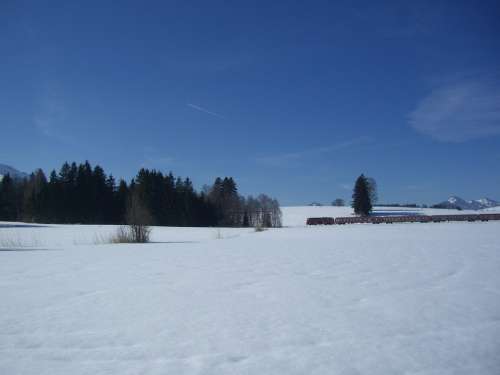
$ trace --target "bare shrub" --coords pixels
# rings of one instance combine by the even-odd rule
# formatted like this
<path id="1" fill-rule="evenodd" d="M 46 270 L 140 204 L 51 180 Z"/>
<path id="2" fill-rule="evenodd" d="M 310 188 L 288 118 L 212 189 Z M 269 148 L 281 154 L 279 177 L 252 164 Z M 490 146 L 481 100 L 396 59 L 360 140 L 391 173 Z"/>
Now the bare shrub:
<path id="1" fill-rule="evenodd" d="M 108 236 L 97 234 L 94 237 L 94 244 L 108 244 L 131 243 L 145 243 L 149 242 L 151 230 L 150 226 L 153 220 L 152 216 L 146 206 L 141 199 L 138 193 L 134 192 L 127 203 L 125 218 L 126 225 L 119 226 L 115 233 Z"/>
<path id="2" fill-rule="evenodd" d="M 103 234 L 99 233 L 94 235 L 93 245 L 97 245 L 111 244 L 128 243 L 134 243 L 133 237 L 131 232 L 128 226 L 121 226 L 112 234 Z"/>
<path id="3" fill-rule="evenodd" d="M 128 242 L 141 243 L 149 242 L 151 230 L 149 226 L 152 224 L 152 216 L 149 210 L 141 199 L 137 193 L 133 193 L 128 203 L 126 213 L 126 222 L 127 226 L 126 231 L 124 228 L 120 228 L 118 232 L 118 237 L 123 240 L 128 240 Z"/>
<path id="4" fill-rule="evenodd" d="M 134 241 L 133 233 L 130 228 L 129 226 L 120 226 L 117 230 L 115 234 L 111 236 L 108 242 L 116 244 L 121 243 L 133 243 L 138 241 Z"/>
<path id="5" fill-rule="evenodd" d="M 267 230 L 268 229 L 264 227 L 261 223 L 257 223 L 254 228 L 255 232 L 262 232 Z"/>

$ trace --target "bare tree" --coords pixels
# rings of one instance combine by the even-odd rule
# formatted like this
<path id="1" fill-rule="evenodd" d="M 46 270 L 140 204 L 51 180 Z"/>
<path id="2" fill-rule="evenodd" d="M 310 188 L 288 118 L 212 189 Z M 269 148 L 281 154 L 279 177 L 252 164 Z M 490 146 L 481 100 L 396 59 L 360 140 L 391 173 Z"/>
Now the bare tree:
<path id="1" fill-rule="evenodd" d="M 152 224 L 152 215 L 137 192 L 132 193 L 127 206 L 126 215 L 126 222 L 131 238 L 131 242 L 142 243 L 149 242 L 149 238 L 151 230 L 149 226 Z"/>
<path id="2" fill-rule="evenodd" d="M 282 214 L 279 203 L 277 199 L 273 199 L 272 204 L 272 223 L 273 227 L 282 227 Z"/>
<path id="3" fill-rule="evenodd" d="M 278 201 L 264 194 L 260 194 L 257 199 L 258 207 L 259 210 L 258 219 L 257 218 L 259 224 L 265 227 L 281 227 L 282 225 L 281 219 L 282 215 Z"/>

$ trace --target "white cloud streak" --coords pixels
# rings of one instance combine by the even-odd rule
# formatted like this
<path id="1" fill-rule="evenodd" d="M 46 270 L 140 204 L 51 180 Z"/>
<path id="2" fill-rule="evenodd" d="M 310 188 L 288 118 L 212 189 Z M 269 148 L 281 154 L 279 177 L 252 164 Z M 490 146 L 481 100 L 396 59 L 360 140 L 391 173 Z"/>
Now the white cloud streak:
<path id="1" fill-rule="evenodd" d="M 409 114 L 409 123 L 414 129 L 439 141 L 446 142 L 462 142 L 474 139 L 500 135 L 500 89 L 498 85 L 482 80 L 467 80 L 443 86 L 434 90 L 418 104 L 415 110 Z"/>
<path id="2" fill-rule="evenodd" d="M 187 106 L 198 111 L 202 112 L 221 118 L 225 118 L 224 116 L 215 112 L 210 111 L 200 106 L 190 103 L 188 103 Z"/>

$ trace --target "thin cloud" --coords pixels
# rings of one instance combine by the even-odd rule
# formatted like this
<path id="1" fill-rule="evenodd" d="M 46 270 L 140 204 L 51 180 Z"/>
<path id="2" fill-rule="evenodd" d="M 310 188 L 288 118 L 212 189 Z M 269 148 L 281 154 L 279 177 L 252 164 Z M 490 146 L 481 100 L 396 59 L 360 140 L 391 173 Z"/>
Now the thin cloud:
<path id="1" fill-rule="evenodd" d="M 409 114 L 409 125 L 421 133 L 443 142 L 463 142 L 468 140 L 500 135 L 500 87 L 491 83 L 487 83 L 483 80 L 467 80 L 456 83 L 446 85 L 434 90 L 418 104 L 415 110 Z"/>
<path id="2" fill-rule="evenodd" d="M 353 147 L 371 142 L 373 140 L 369 137 L 361 137 L 341 142 L 332 145 L 320 147 L 312 149 L 286 153 L 281 153 L 270 155 L 259 156 L 254 158 L 257 163 L 273 167 L 280 167 L 293 165 L 299 163 L 300 161 L 309 157 L 313 157 L 324 154 L 329 153 L 343 149 L 347 149 Z"/>
<path id="3" fill-rule="evenodd" d="M 221 118 L 225 118 L 224 116 L 215 112 L 210 111 L 200 106 L 190 103 L 188 103 L 187 106 L 198 111 L 202 112 Z"/>

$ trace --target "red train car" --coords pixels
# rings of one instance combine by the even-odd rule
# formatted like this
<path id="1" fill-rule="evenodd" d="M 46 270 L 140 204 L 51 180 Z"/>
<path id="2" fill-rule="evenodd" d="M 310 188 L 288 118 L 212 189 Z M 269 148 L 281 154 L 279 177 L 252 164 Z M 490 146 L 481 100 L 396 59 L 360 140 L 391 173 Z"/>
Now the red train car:
<path id="1" fill-rule="evenodd" d="M 308 218 L 306 224 L 309 225 L 331 225 L 335 224 L 335 219 L 332 217 L 320 217 L 316 218 Z"/>
<path id="2" fill-rule="evenodd" d="M 389 224 L 396 223 L 414 223 L 412 222 L 425 223 L 433 222 L 435 223 L 451 221 L 469 221 L 467 222 L 481 221 L 500 220 L 500 213 L 491 213 L 487 214 L 475 214 L 453 215 L 417 215 L 395 216 L 360 216 L 340 217 L 334 218 L 330 217 L 308 218 L 307 221 L 307 225 L 331 225 L 335 224 L 339 225 L 348 224 L 368 223 L 377 224 L 385 223 Z"/>

